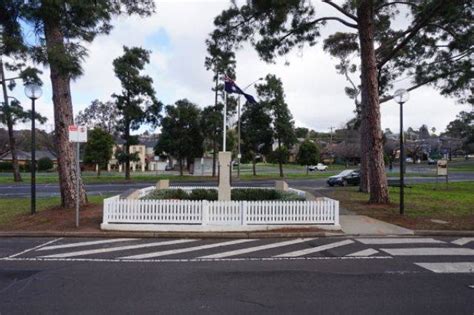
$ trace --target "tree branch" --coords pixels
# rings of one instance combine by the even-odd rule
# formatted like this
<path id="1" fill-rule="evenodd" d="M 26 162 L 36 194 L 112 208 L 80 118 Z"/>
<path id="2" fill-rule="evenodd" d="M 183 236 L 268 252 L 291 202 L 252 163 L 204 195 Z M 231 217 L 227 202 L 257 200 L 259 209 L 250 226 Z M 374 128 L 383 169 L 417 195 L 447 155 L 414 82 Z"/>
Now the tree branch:
<path id="1" fill-rule="evenodd" d="M 426 80 L 420 83 L 414 85 L 407 89 L 405 90 L 410 91 L 411 91 L 430 83 L 431 83 L 440 79 L 447 75 L 456 73 L 461 71 L 462 70 L 458 70 L 456 71 L 452 71 L 448 73 L 444 73 L 443 75 L 439 75 Z M 379 99 L 379 104 L 381 104 L 388 101 L 393 99 L 394 97 L 395 96 L 392 95 Z"/>
<path id="2" fill-rule="evenodd" d="M 388 6 L 393 5 L 399 4 L 410 5 L 414 7 L 417 7 L 417 5 L 411 2 L 403 1 L 393 1 L 391 2 L 390 2 L 383 4 L 379 6 L 375 9 L 376 12 L 383 8 L 384 7 Z"/>
<path id="3" fill-rule="evenodd" d="M 306 27 L 311 26 L 323 21 L 333 20 L 338 21 L 343 24 L 349 27 L 357 29 L 357 24 L 353 24 L 346 21 L 340 18 L 336 17 L 323 17 L 307 23 L 303 25 Z M 297 27 L 290 31 L 279 39 L 279 42 L 282 42 L 283 40 L 297 32 L 299 30 L 303 28 L 303 26 Z"/>
<path id="4" fill-rule="evenodd" d="M 420 29 L 426 26 L 429 22 L 431 18 L 438 10 L 442 8 L 443 5 L 443 1 L 439 1 L 429 14 L 427 14 L 411 29 L 406 37 L 396 46 L 392 50 L 388 55 L 377 64 L 377 68 L 380 69 L 388 62 L 402 49 L 406 46 L 409 42 L 417 33 Z"/>
<path id="5" fill-rule="evenodd" d="M 321 1 L 333 7 L 340 12 L 346 16 L 352 19 L 356 22 L 358 22 L 358 18 L 356 16 L 345 10 L 341 7 L 334 3 L 330 0 L 323 0 Z"/>

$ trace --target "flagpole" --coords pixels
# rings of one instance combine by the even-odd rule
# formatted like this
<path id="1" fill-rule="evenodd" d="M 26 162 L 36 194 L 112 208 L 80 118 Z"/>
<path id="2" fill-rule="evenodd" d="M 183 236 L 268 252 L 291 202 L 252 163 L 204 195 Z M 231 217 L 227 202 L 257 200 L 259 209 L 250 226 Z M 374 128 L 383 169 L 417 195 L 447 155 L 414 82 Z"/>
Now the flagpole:
<path id="1" fill-rule="evenodd" d="M 223 114 L 223 152 L 226 152 L 226 129 L 227 119 L 226 115 L 227 111 L 227 92 L 225 92 L 225 96 Z"/>

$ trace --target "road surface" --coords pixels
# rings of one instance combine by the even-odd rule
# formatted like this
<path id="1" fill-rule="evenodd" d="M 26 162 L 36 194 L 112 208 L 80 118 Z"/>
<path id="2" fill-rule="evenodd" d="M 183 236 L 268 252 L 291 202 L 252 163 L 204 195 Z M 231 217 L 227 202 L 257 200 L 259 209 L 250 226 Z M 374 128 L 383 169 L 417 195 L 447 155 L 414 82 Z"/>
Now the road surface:
<path id="1" fill-rule="evenodd" d="M 474 310 L 474 238 L 412 238 L 337 238 L 303 239 L 113 239 L 9 238 L 0 239 L 0 314 L 7 314 L 133 314 L 194 314 L 198 313 L 215 314 L 465 314 L 473 315 Z"/>
<path id="2" fill-rule="evenodd" d="M 137 189 L 153 185 L 157 182 L 151 181 L 148 183 L 121 183 L 99 184 L 90 184 L 86 185 L 87 192 L 91 195 L 108 195 L 121 193 L 131 188 L 137 188 Z M 30 197 L 30 184 L 2 184 L 0 187 L 0 197 Z M 321 179 L 287 179 L 288 184 L 292 187 L 303 189 L 326 189 L 326 178 Z M 37 184 L 37 197 L 60 196 L 59 184 Z M 273 186 L 275 181 L 271 180 L 238 181 L 234 179 L 233 186 Z M 176 182 L 171 181 L 171 185 L 190 186 L 217 186 L 217 181 L 196 181 Z M 450 174 L 450 182 L 461 181 L 474 181 L 474 173 L 467 173 L 465 174 Z M 406 177 L 407 184 L 414 183 L 423 183 L 436 182 L 436 178 L 432 177 Z M 396 177 L 390 179 L 398 180 Z M 444 178 L 440 178 L 441 183 Z"/>

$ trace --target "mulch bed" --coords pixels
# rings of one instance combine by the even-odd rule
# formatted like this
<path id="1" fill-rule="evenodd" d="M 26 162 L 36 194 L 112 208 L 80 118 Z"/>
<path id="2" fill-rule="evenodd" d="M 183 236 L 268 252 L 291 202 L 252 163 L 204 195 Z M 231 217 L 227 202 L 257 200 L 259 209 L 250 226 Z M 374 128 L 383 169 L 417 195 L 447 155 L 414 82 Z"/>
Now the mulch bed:
<path id="1" fill-rule="evenodd" d="M 64 209 L 57 207 L 50 208 L 37 213 L 35 215 L 27 214 L 23 214 L 16 217 L 13 220 L 8 226 L 0 226 L 0 231 L 70 231 L 93 232 L 100 232 L 100 225 L 102 221 L 102 205 L 96 204 L 91 204 L 81 209 L 80 216 L 79 228 L 75 227 L 75 209 Z"/>

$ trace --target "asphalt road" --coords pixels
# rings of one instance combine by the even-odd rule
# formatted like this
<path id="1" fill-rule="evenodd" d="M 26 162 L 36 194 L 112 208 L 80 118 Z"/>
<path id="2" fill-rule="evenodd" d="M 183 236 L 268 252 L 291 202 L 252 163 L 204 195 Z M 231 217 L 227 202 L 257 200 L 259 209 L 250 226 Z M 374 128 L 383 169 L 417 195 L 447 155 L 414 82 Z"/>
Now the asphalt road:
<path id="1" fill-rule="evenodd" d="M 107 195 L 114 194 L 118 194 L 132 188 L 141 188 L 156 184 L 152 180 L 149 183 L 121 183 L 99 184 L 90 184 L 86 186 L 87 192 L 92 195 L 98 195 L 102 194 Z M 0 187 L 0 197 L 30 197 L 30 184 L 2 184 Z M 286 179 L 291 187 L 303 189 L 326 189 L 326 178 L 322 179 Z M 36 184 L 37 197 L 60 196 L 58 184 Z M 274 180 L 264 180 L 242 181 L 234 180 L 232 186 L 274 186 Z M 171 182 L 172 185 L 189 186 L 217 186 L 217 181 L 189 181 L 185 182 Z M 457 173 L 450 175 L 449 180 L 454 182 L 457 181 L 474 181 L 474 173 L 467 173 L 463 174 Z M 423 183 L 436 182 L 436 177 L 406 177 L 407 184 L 414 183 Z M 397 178 L 389 178 L 397 180 Z M 442 177 L 439 181 L 443 181 Z"/>
<path id="2" fill-rule="evenodd" d="M 0 241 L 0 314 L 152 314 L 277 314 L 474 314 L 474 239 L 434 238 L 349 239 L 345 238 L 298 239 L 220 240 L 134 239 L 130 240 L 100 239 L 5 238 Z M 304 255 L 291 257 L 287 255 L 296 252 Z M 136 257 L 153 254 L 154 258 Z"/>

